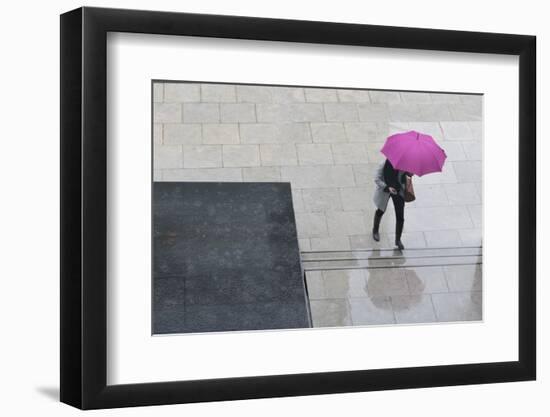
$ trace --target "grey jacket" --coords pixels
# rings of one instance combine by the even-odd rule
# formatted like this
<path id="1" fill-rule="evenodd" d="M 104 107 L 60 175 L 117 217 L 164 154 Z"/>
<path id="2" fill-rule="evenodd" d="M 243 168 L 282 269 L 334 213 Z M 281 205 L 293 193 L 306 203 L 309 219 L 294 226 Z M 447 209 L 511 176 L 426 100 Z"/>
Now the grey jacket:
<path id="1" fill-rule="evenodd" d="M 384 191 L 387 186 L 384 179 L 384 166 L 385 162 L 384 160 L 375 171 L 374 180 L 376 187 L 374 192 L 373 201 L 376 207 L 382 211 L 386 211 L 388 202 L 390 195 L 389 191 Z M 398 171 L 398 179 L 399 183 L 403 184 L 403 175 L 406 174 L 402 171 Z M 404 198 L 404 186 L 398 193 Z"/>

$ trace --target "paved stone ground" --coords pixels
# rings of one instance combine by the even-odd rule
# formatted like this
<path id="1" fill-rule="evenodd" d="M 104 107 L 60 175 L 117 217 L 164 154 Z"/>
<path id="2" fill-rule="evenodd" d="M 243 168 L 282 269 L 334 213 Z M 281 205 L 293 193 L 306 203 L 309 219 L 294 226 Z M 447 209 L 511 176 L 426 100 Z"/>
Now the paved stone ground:
<path id="1" fill-rule="evenodd" d="M 481 265 L 452 265 L 408 268 L 311 271 L 306 274 L 314 327 L 397 324 L 441 322 L 464 321 L 474 321 L 482 319 Z"/>
<path id="2" fill-rule="evenodd" d="M 388 135 L 413 129 L 432 135 L 449 156 L 442 173 L 413 178 L 417 200 L 406 205 L 403 241 L 407 248 L 478 246 L 482 244 L 482 97 L 471 95 L 362 90 L 183 83 L 155 83 L 153 90 L 154 181 L 282 181 L 291 183 L 301 251 L 346 250 L 393 247 L 395 220 L 391 202 L 381 224 L 381 242 L 374 242 L 370 234 L 375 207 L 372 202 L 374 170 L 385 159 L 379 151 Z M 417 321 L 445 320 L 446 315 L 437 309 L 444 304 L 462 306 L 463 313 L 476 306 L 465 307 L 466 298 L 478 300 L 481 294 L 478 290 L 454 291 L 449 287 L 446 293 L 402 294 L 384 294 L 379 313 L 399 322 L 406 320 L 398 305 L 405 301 L 394 297 L 412 297 L 428 310 Z M 329 284 L 325 299 L 311 299 L 315 324 L 324 323 L 325 312 L 345 307 L 354 324 L 362 321 L 353 315 L 356 297 L 342 299 L 331 292 Z M 477 275 L 464 271 L 463 279 L 469 282 Z M 478 317 L 477 313 L 467 317 Z"/>
<path id="3" fill-rule="evenodd" d="M 404 242 L 409 247 L 468 246 L 481 244 L 481 176 L 482 133 L 480 96 L 357 90 L 320 89 L 178 83 L 160 83 L 154 85 L 154 181 L 288 181 L 292 183 L 294 204 L 302 250 L 341 250 L 374 247 L 391 247 L 394 230 L 394 218 L 392 205 L 381 223 L 382 240 L 378 245 L 370 237 L 374 208 L 372 203 L 373 171 L 383 158 L 379 151 L 386 137 L 395 132 L 413 129 L 431 134 L 449 155 L 443 173 L 414 178 L 417 201 L 407 205 Z"/>

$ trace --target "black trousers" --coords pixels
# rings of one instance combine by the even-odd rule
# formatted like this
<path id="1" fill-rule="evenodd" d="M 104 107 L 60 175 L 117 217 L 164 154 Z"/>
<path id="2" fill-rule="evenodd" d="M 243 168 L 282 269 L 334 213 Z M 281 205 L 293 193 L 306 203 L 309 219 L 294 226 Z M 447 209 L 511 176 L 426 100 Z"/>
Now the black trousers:
<path id="1" fill-rule="evenodd" d="M 397 226 L 401 225 L 401 230 L 404 223 L 404 210 L 405 202 L 401 195 L 397 194 L 390 194 L 391 199 L 392 199 L 395 211 L 396 219 Z M 376 213 L 377 217 L 381 217 L 385 212 L 377 208 Z"/>

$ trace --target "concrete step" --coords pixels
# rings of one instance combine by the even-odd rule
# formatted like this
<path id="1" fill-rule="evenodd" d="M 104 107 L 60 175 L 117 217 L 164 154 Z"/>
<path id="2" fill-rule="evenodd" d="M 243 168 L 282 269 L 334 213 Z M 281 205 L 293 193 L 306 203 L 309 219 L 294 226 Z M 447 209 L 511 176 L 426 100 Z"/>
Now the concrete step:
<path id="1" fill-rule="evenodd" d="M 310 251 L 301 253 L 303 269 L 307 271 L 318 270 L 372 268 L 388 268 L 434 266 L 476 264 L 482 263 L 482 247 L 446 247 L 444 248 L 420 248 L 406 249 L 402 251 L 395 249 L 377 249 L 346 251 Z"/>

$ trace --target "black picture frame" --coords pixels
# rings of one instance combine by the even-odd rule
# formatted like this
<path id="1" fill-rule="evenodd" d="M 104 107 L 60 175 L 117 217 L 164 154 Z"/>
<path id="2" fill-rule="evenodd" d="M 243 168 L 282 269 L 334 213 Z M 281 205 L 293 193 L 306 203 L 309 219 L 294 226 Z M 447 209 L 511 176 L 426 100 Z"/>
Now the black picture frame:
<path id="1" fill-rule="evenodd" d="M 536 162 L 536 38 L 531 36 L 306 21 L 83 7 L 61 15 L 61 295 L 60 319 L 61 323 L 61 401 L 82 409 L 90 409 L 321 394 L 534 380 L 536 376 Z M 107 179 L 106 41 L 108 32 L 121 32 L 277 41 L 514 55 L 519 57 L 519 203 L 519 361 L 488 363 L 282 375 L 119 385 L 107 385 L 107 313 L 106 309 L 107 289 Z"/>

